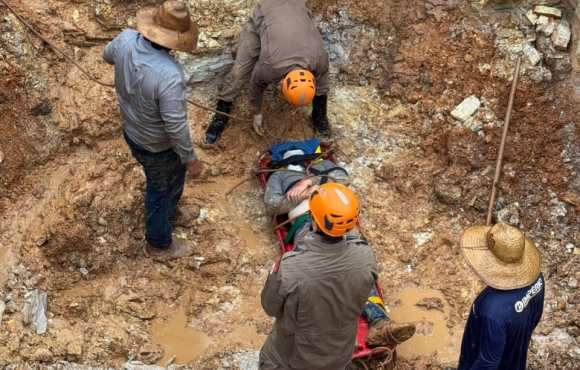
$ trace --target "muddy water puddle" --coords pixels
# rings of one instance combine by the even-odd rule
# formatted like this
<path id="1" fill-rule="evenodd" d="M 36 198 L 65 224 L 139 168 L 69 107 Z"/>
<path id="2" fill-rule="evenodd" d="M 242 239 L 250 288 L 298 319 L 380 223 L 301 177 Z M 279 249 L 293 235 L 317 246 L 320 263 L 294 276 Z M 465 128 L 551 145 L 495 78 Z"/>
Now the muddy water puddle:
<path id="1" fill-rule="evenodd" d="M 397 347 L 398 354 L 404 358 L 411 359 L 418 356 L 430 356 L 436 353 L 441 362 L 453 362 L 457 360 L 459 349 L 459 338 L 452 333 L 447 326 L 449 318 L 449 306 L 444 296 L 440 291 L 420 288 L 408 288 L 401 291 L 394 296 L 390 309 L 390 317 L 399 322 L 414 322 L 417 326 L 416 334 L 408 341 Z"/>
<path id="2" fill-rule="evenodd" d="M 151 330 L 154 343 L 160 345 L 164 350 L 164 355 L 157 365 L 164 365 L 175 356 L 175 364 L 185 364 L 195 359 L 201 355 L 210 344 L 210 338 L 202 332 L 188 326 L 186 311 L 186 307 L 176 307 L 173 309 L 166 309 L 161 316 L 168 319 L 158 319 L 153 322 Z"/>
<path id="3" fill-rule="evenodd" d="M 217 205 L 233 218 L 240 220 L 234 224 L 238 230 L 238 234 L 240 238 L 244 243 L 247 248 L 255 248 L 260 245 L 256 232 L 252 229 L 249 223 L 244 221 L 244 214 L 240 209 L 236 208 L 235 199 L 237 192 L 242 192 L 250 187 L 249 183 L 247 182 L 237 187 L 229 196 L 225 194 L 234 187 L 238 185 L 241 178 L 224 177 L 220 179 L 219 183 L 209 184 L 206 187 L 206 191 L 210 191 L 214 192 L 218 195 L 215 200 Z"/>

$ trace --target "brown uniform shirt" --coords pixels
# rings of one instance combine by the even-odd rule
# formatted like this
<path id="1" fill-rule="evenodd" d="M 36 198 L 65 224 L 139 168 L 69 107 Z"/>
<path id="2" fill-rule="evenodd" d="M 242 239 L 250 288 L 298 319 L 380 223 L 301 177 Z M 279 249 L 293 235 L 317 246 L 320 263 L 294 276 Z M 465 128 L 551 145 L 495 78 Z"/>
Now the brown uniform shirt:
<path id="1" fill-rule="evenodd" d="M 326 95 L 328 91 L 328 76 L 329 66 L 328 55 L 324 48 L 322 38 L 311 17 L 310 11 L 307 7 L 304 0 L 263 0 L 253 10 L 249 20 L 240 35 L 236 60 L 232 69 L 225 80 L 220 93 L 220 99 L 231 102 L 239 93 L 244 81 L 250 80 L 250 101 L 255 110 L 261 108 L 263 94 L 267 86 L 272 83 L 279 83 L 284 76 L 292 69 L 298 67 L 310 70 L 315 75 L 317 88 L 317 95 Z"/>
<path id="2" fill-rule="evenodd" d="M 270 274 L 262 293 L 262 306 L 269 315 L 276 318 L 273 329 L 262 349 L 260 356 L 260 370 L 284 369 L 309 370 L 342 370 L 349 364 L 355 345 L 357 321 L 375 281 L 378 271 L 376 260 L 370 247 L 359 239 L 349 242 L 345 240 L 335 244 L 328 244 L 317 234 L 307 228 L 297 235 L 296 248 L 301 251 L 286 253 L 283 258 L 278 272 Z"/>

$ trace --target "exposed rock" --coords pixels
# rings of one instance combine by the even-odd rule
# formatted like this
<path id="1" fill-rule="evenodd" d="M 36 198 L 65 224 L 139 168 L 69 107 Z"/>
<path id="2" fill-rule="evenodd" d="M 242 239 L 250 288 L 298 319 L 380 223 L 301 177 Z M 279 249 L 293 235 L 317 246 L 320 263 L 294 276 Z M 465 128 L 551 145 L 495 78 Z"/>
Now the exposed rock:
<path id="1" fill-rule="evenodd" d="M 439 177 L 435 179 L 433 186 L 434 188 L 434 193 L 438 200 L 445 204 L 450 205 L 454 205 L 458 203 L 461 199 L 462 195 L 462 191 L 461 187 L 454 184 L 449 181 L 443 177 Z"/>
<path id="2" fill-rule="evenodd" d="M 538 19 L 538 17 L 534 12 L 533 10 L 529 10 L 526 14 L 526 18 L 530 23 L 531 25 L 535 25 Z"/>
<path id="3" fill-rule="evenodd" d="M 164 351 L 162 347 L 157 344 L 147 343 L 141 347 L 138 354 L 138 359 L 147 363 L 155 363 L 159 361 L 163 357 Z"/>
<path id="4" fill-rule="evenodd" d="M 532 81 L 539 83 L 544 82 L 548 82 L 552 80 L 552 74 L 550 70 L 545 67 L 541 66 L 534 66 L 536 67 L 529 68 L 527 72 L 527 74 Z"/>
<path id="5" fill-rule="evenodd" d="M 524 45 L 523 50 L 524 55 L 527 57 L 531 65 L 536 65 L 542 60 L 542 56 L 540 52 L 534 48 L 530 43 Z"/>
<path id="6" fill-rule="evenodd" d="M 557 23 L 556 22 L 552 20 L 548 20 L 548 22 L 542 23 L 537 25 L 536 31 L 541 33 L 546 36 L 551 36 L 556 28 Z M 544 17 L 544 18 L 548 19 L 545 17 Z"/>
<path id="7" fill-rule="evenodd" d="M 556 80 L 561 80 L 565 79 L 572 70 L 572 62 L 569 54 L 565 53 L 554 55 L 549 58 L 546 58 L 546 63 L 550 68 Z"/>
<path id="8" fill-rule="evenodd" d="M 39 289 L 35 289 L 26 293 L 24 306 L 22 311 L 23 317 L 23 323 L 26 325 L 30 325 L 33 330 L 38 334 L 46 333 L 48 324 L 47 311 L 47 294 Z"/>
<path id="9" fill-rule="evenodd" d="M 234 362 L 237 366 L 236 369 L 243 370 L 259 370 L 259 353 L 260 352 L 256 351 L 246 352 L 238 352 L 233 355 Z"/>
<path id="10" fill-rule="evenodd" d="M 185 77 L 189 84 L 193 84 L 210 81 L 221 75 L 222 75 L 229 71 L 234 61 L 230 52 L 224 51 L 221 55 L 201 56 L 192 56 L 185 54 L 179 54 L 178 59 L 184 67 L 184 71 Z"/>
<path id="11" fill-rule="evenodd" d="M 6 306 L 5 302 L 2 300 L 0 300 L 0 325 L 1 327 L 4 311 L 5 313 Z"/>
<path id="12" fill-rule="evenodd" d="M 138 361 L 130 361 L 124 364 L 123 365 L 123 370 L 165 370 L 165 368 L 163 367 L 158 366 L 154 365 L 146 365 L 145 363 Z"/>
<path id="13" fill-rule="evenodd" d="M 465 121 L 475 113 L 479 108 L 481 104 L 480 100 L 476 96 L 472 95 L 461 102 L 451 113 L 453 117 L 461 121 Z"/>
<path id="14" fill-rule="evenodd" d="M 571 32 L 569 23 L 565 20 L 561 20 L 558 24 L 551 37 L 551 40 L 557 50 L 566 50 L 570 41 L 571 37 Z"/>
<path id="15" fill-rule="evenodd" d="M 433 236 L 433 232 L 422 232 L 418 233 L 414 233 L 412 236 L 415 241 L 416 246 L 421 246 L 425 244 L 431 240 Z"/>
<path id="16" fill-rule="evenodd" d="M 31 109 L 31 114 L 35 116 L 43 116 L 48 115 L 53 112 L 52 111 L 52 107 L 49 101 L 48 100 L 44 100 L 38 104 Z"/>
<path id="17" fill-rule="evenodd" d="M 534 7 L 534 12 L 537 14 L 554 17 L 557 18 L 561 18 L 562 16 L 562 11 L 559 9 L 552 7 L 542 5 L 538 5 Z"/>
<path id="18" fill-rule="evenodd" d="M 515 202 L 510 204 L 497 212 L 497 217 L 499 221 L 509 224 L 518 228 L 520 224 L 520 208 L 519 203 Z"/>
<path id="19" fill-rule="evenodd" d="M 444 304 L 441 298 L 433 297 L 426 297 L 428 298 L 424 298 L 414 305 L 421 308 L 422 308 L 426 310 L 436 310 L 442 312 L 444 312 Z"/>

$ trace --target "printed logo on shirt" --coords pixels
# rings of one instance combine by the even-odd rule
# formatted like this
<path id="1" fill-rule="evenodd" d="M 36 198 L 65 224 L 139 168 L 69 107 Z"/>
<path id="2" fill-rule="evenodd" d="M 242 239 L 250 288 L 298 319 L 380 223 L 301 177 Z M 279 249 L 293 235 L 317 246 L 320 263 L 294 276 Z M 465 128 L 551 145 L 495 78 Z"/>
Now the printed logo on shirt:
<path id="1" fill-rule="evenodd" d="M 540 277 L 537 282 L 527 291 L 525 296 L 520 300 L 516 302 L 514 306 L 517 313 L 522 313 L 529 303 L 530 300 L 534 297 L 541 291 L 543 285 L 543 281 Z"/>

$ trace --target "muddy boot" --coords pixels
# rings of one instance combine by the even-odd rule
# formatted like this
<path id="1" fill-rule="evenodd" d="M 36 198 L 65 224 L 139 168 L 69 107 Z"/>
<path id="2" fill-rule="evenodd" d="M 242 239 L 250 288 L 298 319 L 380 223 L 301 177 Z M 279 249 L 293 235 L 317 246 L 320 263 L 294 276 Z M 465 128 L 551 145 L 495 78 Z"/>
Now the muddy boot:
<path id="1" fill-rule="evenodd" d="M 184 227 L 185 228 L 192 227 L 195 220 L 199 217 L 200 213 L 200 209 L 195 205 L 189 205 L 185 207 L 178 208 L 176 214 L 175 218 L 171 221 L 174 226 Z"/>
<path id="2" fill-rule="evenodd" d="M 172 243 L 168 248 L 158 248 L 154 247 L 146 242 L 145 251 L 146 256 L 156 260 L 169 260 L 176 259 L 188 256 L 190 253 L 191 248 L 190 244 L 185 240 L 174 239 Z"/>
<path id="3" fill-rule="evenodd" d="M 209 145 L 216 143 L 219 138 L 224 130 L 227 126 L 229 117 L 216 113 L 207 129 L 204 141 L 204 144 Z M 232 102 L 227 102 L 222 100 L 218 100 L 216 110 L 229 114 L 231 112 L 233 104 Z"/>
<path id="4" fill-rule="evenodd" d="M 407 324 L 396 323 L 390 320 L 381 320 L 370 327 L 367 340 L 368 344 L 373 347 L 384 346 L 392 347 L 408 340 L 415 334 L 415 324 Z"/>
<path id="5" fill-rule="evenodd" d="M 326 95 L 322 96 L 315 96 L 313 102 L 312 117 L 312 123 L 316 134 L 324 138 L 330 138 L 331 134 L 330 126 L 327 115 L 327 96 Z"/>

